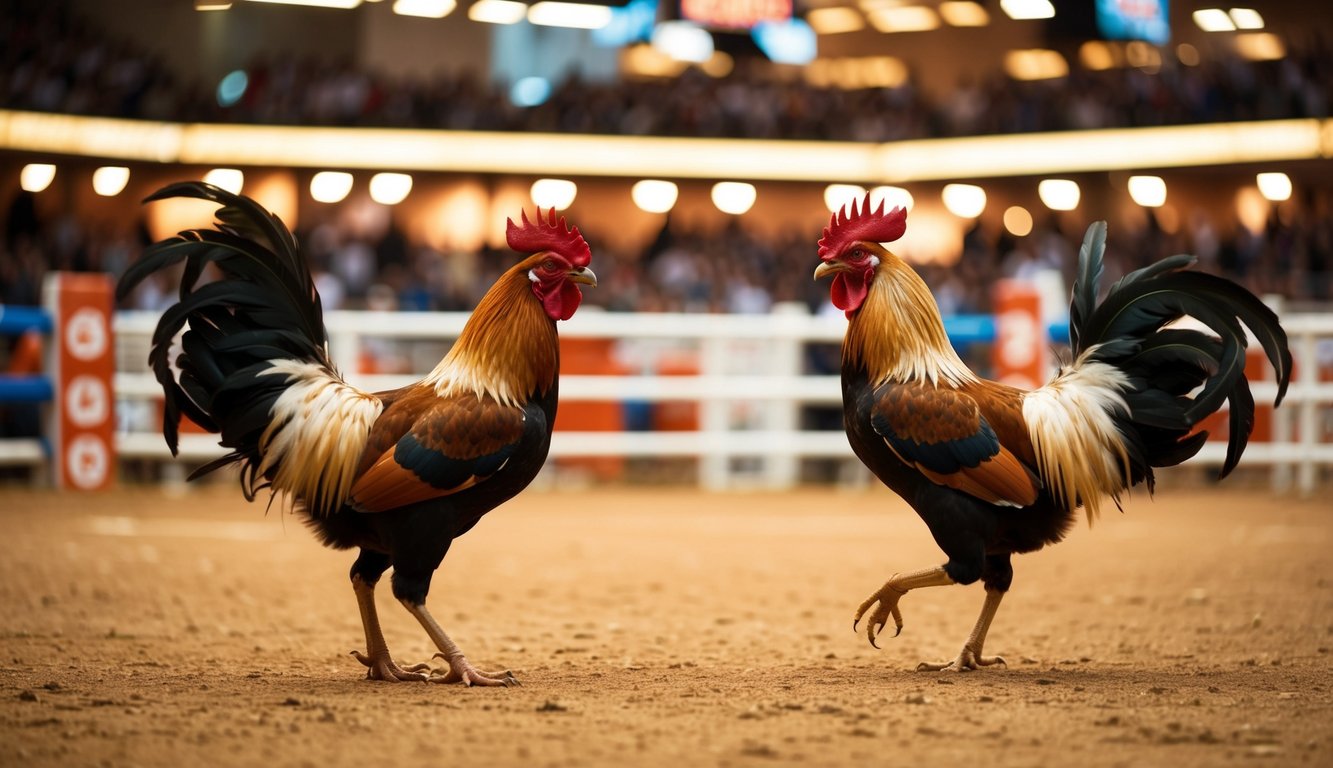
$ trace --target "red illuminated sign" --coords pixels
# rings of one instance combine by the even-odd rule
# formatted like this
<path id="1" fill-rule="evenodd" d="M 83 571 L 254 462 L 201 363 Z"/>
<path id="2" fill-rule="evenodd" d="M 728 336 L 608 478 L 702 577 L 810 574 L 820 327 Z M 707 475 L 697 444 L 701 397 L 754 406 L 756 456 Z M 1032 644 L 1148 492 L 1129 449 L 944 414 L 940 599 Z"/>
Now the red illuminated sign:
<path id="1" fill-rule="evenodd" d="M 792 0 L 680 0 L 680 15 L 682 19 L 694 22 L 703 26 L 727 29 L 749 29 L 761 22 L 790 20 L 792 13 Z"/>

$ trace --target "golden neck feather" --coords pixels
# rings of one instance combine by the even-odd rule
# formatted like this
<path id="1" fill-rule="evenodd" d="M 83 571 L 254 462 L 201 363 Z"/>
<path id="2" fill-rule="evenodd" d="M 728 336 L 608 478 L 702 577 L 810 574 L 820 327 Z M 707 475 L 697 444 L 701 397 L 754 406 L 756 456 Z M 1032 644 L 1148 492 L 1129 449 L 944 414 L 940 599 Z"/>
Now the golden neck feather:
<path id="1" fill-rule="evenodd" d="M 883 250 L 865 300 L 850 320 L 843 348 L 844 360 L 866 370 L 872 382 L 926 380 L 933 384 L 946 383 L 956 386 L 980 380 L 958 356 L 948 339 L 938 307 L 925 282 L 901 258 Z"/>
<path id="2" fill-rule="evenodd" d="M 507 271 L 481 299 L 454 345 L 425 381 L 433 385 L 441 396 L 461 391 L 490 397 L 500 403 L 515 404 L 526 402 L 530 396 L 547 392 L 554 385 L 558 371 L 559 348 L 555 322 L 546 315 L 533 292 L 527 274 L 530 265 L 525 261 Z"/>

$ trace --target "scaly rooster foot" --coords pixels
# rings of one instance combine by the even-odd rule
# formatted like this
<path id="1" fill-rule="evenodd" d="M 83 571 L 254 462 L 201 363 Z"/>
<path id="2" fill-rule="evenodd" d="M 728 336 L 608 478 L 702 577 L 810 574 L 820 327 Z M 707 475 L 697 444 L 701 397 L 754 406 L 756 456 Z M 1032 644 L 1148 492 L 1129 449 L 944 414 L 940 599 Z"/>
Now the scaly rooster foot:
<path id="1" fill-rule="evenodd" d="M 421 663 L 404 668 L 400 666 L 387 654 L 368 656 L 354 649 L 350 654 L 368 668 L 367 679 L 390 682 L 413 681 L 427 681 L 429 676 L 423 672 L 429 669 L 429 664 Z"/>
<path id="2" fill-rule="evenodd" d="M 982 667 L 997 665 L 1008 666 L 1001 656 L 981 656 L 971 648 L 965 647 L 956 659 L 943 663 L 933 663 L 923 662 L 918 665 L 917 671 L 948 671 L 961 672 L 977 670 Z"/>
<path id="3" fill-rule="evenodd" d="M 498 672 L 483 672 L 476 669 L 460 654 L 448 658 L 442 653 L 436 653 L 433 657 L 445 659 L 450 666 L 447 672 L 441 669 L 433 670 L 428 682 L 444 684 L 461 683 L 466 686 L 517 686 L 521 684 L 510 671 Z"/>
<path id="4" fill-rule="evenodd" d="M 898 606 L 899 599 L 907 592 L 894 586 L 891 580 L 864 601 L 858 608 L 854 617 L 853 630 L 856 631 L 861 619 L 871 607 L 878 603 L 878 607 L 869 616 L 866 632 L 870 644 L 877 649 L 876 637 L 884 628 L 889 617 L 893 618 L 896 628 L 894 637 L 901 633 L 903 626 L 903 618 Z"/>

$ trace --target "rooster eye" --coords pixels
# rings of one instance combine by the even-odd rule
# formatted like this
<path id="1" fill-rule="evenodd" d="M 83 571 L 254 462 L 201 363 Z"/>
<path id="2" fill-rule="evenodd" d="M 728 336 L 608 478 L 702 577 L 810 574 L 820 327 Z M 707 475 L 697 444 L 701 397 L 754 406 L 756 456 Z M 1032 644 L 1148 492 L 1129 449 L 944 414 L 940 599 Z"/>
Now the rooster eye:
<path id="1" fill-rule="evenodd" d="M 543 262 L 541 266 L 544 271 L 553 272 L 557 270 L 557 267 L 554 261 L 550 259 L 548 259 Z"/>

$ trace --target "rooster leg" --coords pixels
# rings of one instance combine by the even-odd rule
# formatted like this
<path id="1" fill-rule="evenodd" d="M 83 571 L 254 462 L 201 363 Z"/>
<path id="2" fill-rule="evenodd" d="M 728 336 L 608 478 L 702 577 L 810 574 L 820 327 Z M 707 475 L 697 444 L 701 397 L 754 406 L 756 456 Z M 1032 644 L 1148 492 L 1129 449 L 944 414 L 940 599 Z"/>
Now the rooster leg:
<path id="1" fill-rule="evenodd" d="M 445 660 L 450 665 L 448 674 L 429 677 L 429 682 L 446 683 L 455 683 L 460 682 L 467 686 L 506 686 L 519 685 L 518 681 L 510 671 L 495 673 L 482 672 L 473 667 L 456 644 L 450 639 L 423 604 L 404 599 L 400 600 L 407 609 L 420 623 L 440 651 L 436 656 Z"/>
<path id="2" fill-rule="evenodd" d="M 980 616 L 957 658 L 946 663 L 931 663 L 923 662 L 917 666 L 917 671 L 967 671 L 998 664 L 1007 666 L 1003 658 L 998 656 L 987 657 L 982 655 L 982 650 L 987 633 L 1005 592 L 987 585 L 985 601 Z"/>
<path id="3" fill-rule="evenodd" d="M 861 619 L 871 607 L 878 603 L 878 607 L 870 615 L 866 630 L 868 639 L 871 645 L 877 648 L 876 637 L 886 624 L 889 617 L 893 618 L 896 626 L 895 637 L 902 631 L 903 621 L 898 605 L 899 599 L 910 590 L 924 587 L 949 585 L 957 583 L 947 574 L 942 565 L 907 574 L 894 574 L 882 587 L 861 603 L 855 614 L 853 628 L 855 630 Z"/>
<path id="4" fill-rule="evenodd" d="M 352 583 L 356 595 L 366 637 L 367 653 L 352 650 L 351 655 L 368 668 L 367 679 L 392 682 L 407 681 L 425 681 L 429 677 L 421 671 L 429 669 L 429 665 L 424 663 L 402 668 L 391 657 L 380 626 L 374 601 L 374 584 L 366 581 L 362 574 L 353 572 Z"/>

